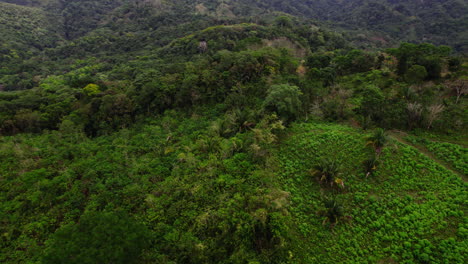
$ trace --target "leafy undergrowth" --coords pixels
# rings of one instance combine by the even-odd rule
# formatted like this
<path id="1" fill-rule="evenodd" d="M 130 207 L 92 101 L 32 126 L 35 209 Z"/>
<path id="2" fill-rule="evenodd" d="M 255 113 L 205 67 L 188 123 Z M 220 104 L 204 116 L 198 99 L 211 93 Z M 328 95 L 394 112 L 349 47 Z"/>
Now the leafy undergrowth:
<path id="1" fill-rule="evenodd" d="M 423 146 L 427 148 L 434 156 L 448 164 L 456 170 L 464 175 L 468 175 L 468 149 L 460 145 L 446 142 L 440 142 L 428 140 L 424 138 L 420 138 L 412 136 L 408 136 L 407 140 L 414 144 L 418 144 Z"/>
<path id="2" fill-rule="evenodd" d="M 117 257 L 122 250 L 143 251 L 142 259 L 133 259 L 133 263 L 229 263 L 279 263 L 287 234 L 286 193 L 270 188 L 270 177 L 252 159 L 250 154 L 246 151 L 251 133 L 241 134 L 228 138 L 218 137 L 211 127 L 213 121 L 206 117 L 194 116 L 182 118 L 176 112 L 130 129 L 123 129 L 111 135 L 90 139 L 70 127 L 40 135 L 20 135 L 0 138 L 0 263 L 55 263 L 49 259 L 74 259 L 74 252 L 82 252 L 77 261 L 68 263 L 92 263 L 108 254 Z M 106 230 L 106 234 L 144 225 L 151 244 L 148 249 L 133 243 L 138 232 L 129 234 L 129 240 L 120 233 L 116 235 L 121 243 L 87 230 L 82 234 L 92 237 L 82 237 L 74 232 L 85 219 L 88 226 L 100 225 L 93 230 Z M 80 248 L 91 240 L 94 245 L 104 246 L 103 251 L 96 252 L 93 248 Z M 122 226 L 108 230 L 107 218 Z M 122 212 L 131 216 L 119 221 L 115 218 Z"/>
<path id="3" fill-rule="evenodd" d="M 362 164 L 372 151 L 366 147 L 366 135 L 356 130 L 339 125 L 317 124 L 299 124 L 291 128 L 291 135 L 277 151 L 279 177 L 285 191 L 290 192 L 291 198 L 290 212 L 297 230 L 298 237 L 291 253 L 293 262 L 300 263 L 465 263 L 467 252 L 468 219 L 465 214 L 467 196 L 466 185 L 459 176 L 441 166 L 412 147 L 398 143 L 391 144 L 383 150 L 380 163 L 375 173 L 367 178 Z M 321 157 L 334 157 L 341 166 L 339 177 L 344 180 L 346 186 L 343 190 L 331 188 L 320 184 L 318 180 L 311 176 L 310 171 Z M 323 201 L 332 197 L 343 204 L 345 218 L 336 225 L 334 229 L 322 224 L 324 218 L 317 213 L 324 209 Z"/>
<path id="4" fill-rule="evenodd" d="M 260 127 L 249 132 L 220 136 L 215 119 L 198 115 L 183 117 L 178 113 L 169 112 L 160 118 L 112 134 L 91 139 L 76 131 L 73 126 L 62 126 L 60 130 L 39 135 L 20 135 L 0 138 L 0 263 L 53 263 L 47 259 L 67 259 L 55 254 L 67 254 L 76 249 L 75 244 L 85 246 L 91 241 L 97 245 L 106 245 L 109 254 L 129 249 L 133 252 L 142 252 L 141 259 L 134 258 L 135 263 L 419 263 L 464 263 L 467 253 L 468 219 L 465 215 L 466 185 L 458 176 L 409 146 L 397 143 L 384 148 L 377 170 L 367 179 L 363 163 L 374 150 L 366 146 L 366 133 L 346 126 L 325 124 L 297 124 L 286 130 L 270 158 L 262 161 L 263 146 L 272 144 L 265 144 L 259 139 L 272 136 Z M 345 188 L 321 184 L 310 173 L 321 157 L 336 158 Z M 344 215 L 333 229 L 323 223 L 324 200 L 334 199 L 343 205 Z M 95 226 L 97 231 L 115 232 L 122 243 L 107 243 L 103 237 L 91 230 L 85 230 L 86 238 L 76 233 L 81 226 Z M 95 250 L 80 249 L 93 264 Z M 137 230 L 127 239 L 121 235 L 122 230 Z M 133 244 L 141 237 L 150 243 Z M 109 229 L 108 218 L 118 225 Z"/>

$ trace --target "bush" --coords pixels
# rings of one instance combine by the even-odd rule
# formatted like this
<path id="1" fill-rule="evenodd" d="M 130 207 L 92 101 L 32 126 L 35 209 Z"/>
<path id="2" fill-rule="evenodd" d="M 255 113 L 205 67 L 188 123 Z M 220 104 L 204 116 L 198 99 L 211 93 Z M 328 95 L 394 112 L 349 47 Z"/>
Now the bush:
<path id="1" fill-rule="evenodd" d="M 136 262 L 142 250 L 148 246 L 148 231 L 144 225 L 136 222 L 125 214 L 119 213 L 92 212 L 84 214 L 78 223 L 64 226 L 55 232 L 51 239 L 46 242 L 47 248 L 43 257 L 43 263 L 47 264 L 62 263 L 76 264 L 97 263 L 121 263 L 123 264 Z"/>
<path id="2" fill-rule="evenodd" d="M 302 104 L 300 98 L 302 94 L 300 90 L 297 86 L 293 86 L 286 84 L 280 85 L 274 85 L 268 90 L 266 98 L 264 104 L 264 109 L 276 112 L 279 116 L 287 121 L 291 121 L 295 119 L 299 114 L 301 109 Z"/>

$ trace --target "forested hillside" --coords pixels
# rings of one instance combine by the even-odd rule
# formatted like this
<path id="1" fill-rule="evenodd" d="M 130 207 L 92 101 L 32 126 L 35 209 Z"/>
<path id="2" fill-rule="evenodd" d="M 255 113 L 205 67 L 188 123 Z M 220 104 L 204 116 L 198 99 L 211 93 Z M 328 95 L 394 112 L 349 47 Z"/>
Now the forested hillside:
<path id="1" fill-rule="evenodd" d="M 42 1 L 10 0 L 1 0 L 4 2 L 15 3 L 23 5 L 39 7 L 61 16 L 59 23 L 63 26 L 63 34 L 68 39 L 80 37 L 99 26 L 105 25 L 109 20 L 115 20 L 115 15 L 112 11 L 117 7 L 128 10 L 129 6 L 134 6 L 141 11 L 139 19 L 144 19 L 148 12 L 168 20 L 167 22 L 178 23 L 188 16 L 194 15 L 211 17 L 217 20 L 230 21 L 242 18 L 249 20 L 253 20 L 257 23 L 273 12 L 281 12 L 305 19 L 308 18 L 329 23 L 335 28 L 349 32 L 361 46 L 371 43 L 385 47 L 393 45 L 399 41 L 426 42 L 449 45 L 460 51 L 467 52 L 468 34 L 466 27 L 468 23 L 468 4 L 462 0 L 436 0 L 406 1 L 384 0 L 350 0 L 292 1 L 258 0 L 254 1 L 238 0 L 221 1 L 217 0 L 188 1 L 182 0 L 171 1 L 151 0 L 110 0 L 106 1 L 80 0 L 61 1 L 57 0 Z"/>
<path id="2" fill-rule="evenodd" d="M 58 1 L 13 0 L 0 2 L 0 259 L 0 263 L 126 263 L 252 263 L 466 263 L 468 254 L 467 180 L 468 166 L 468 61 L 466 57 L 466 1 L 274 1 L 214 0 Z"/>

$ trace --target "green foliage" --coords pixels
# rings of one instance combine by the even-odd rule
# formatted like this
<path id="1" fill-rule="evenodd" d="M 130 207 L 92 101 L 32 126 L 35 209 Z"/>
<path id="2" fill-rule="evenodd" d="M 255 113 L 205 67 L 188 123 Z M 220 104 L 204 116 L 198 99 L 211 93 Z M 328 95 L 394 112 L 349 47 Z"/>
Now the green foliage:
<path id="1" fill-rule="evenodd" d="M 460 70 L 462 63 L 462 59 L 458 57 L 453 57 L 449 59 L 448 64 L 448 69 L 453 72 Z"/>
<path id="2" fill-rule="evenodd" d="M 386 146 L 389 141 L 389 137 L 384 129 L 379 128 L 374 131 L 373 135 L 367 138 L 367 144 L 371 145 L 375 150 L 375 151 L 379 156 L 382 151 L 382 149 Z"/>
<path id="3" fill-rule="evenodd" d="M 383 118 L 383 111 L 382 105 L 384 105 L 385 97 L 380 88 L 374 85 L 370 85 L 365 87 L 361 93 L 363 99 L 360 103 L 360 107 L 359 111 L 362 116 L 367 116 L 371 118 L 371 120 L 378 122 Z"/>
<path id="4" fill-rule="evenodd" d="M 90 212 L 83 215 L 77 224 L 69 224 L 58 229 L 46 243 L 47 247 L 42 263 L 109 263 L 137 263 L 143 249 L 149 248 L 149 230 L 141 224 L 123 214 Z"/>
<path id="5" fill-rule="evenodd" d="M 430 79 L 437 79 L 441 77 L 441 69 L 442 71 L 441 62 L 442 64 L 441 58 L 448 56 L 450 52 L 450 48 L 445 46 L 441 46 L 437 47 L 433 45 L 429 44 L 421 44 L 419 45 L 407 43 L 402 43 L 398 49 L 389 49 L 389 52 L 397 57 L 398 61 L 397 72 L 403 77 L 411 67 L 415 65 L 423 66 L 427 72 L 427 77 Z M 422 71 L 422 68 L 413 68 L 412 72 L 413 71 Z M 417 76 L 423 75 L 422 72 Z M 414 72 L 409 73 L 414 75 Z"/>
<path id="6" fill-rule="evenodd" d="M 310 68 L 319 68 L 317 69 L 329 67 L 332 59 L 332 54 L 328 53 L 320 54 L 322 53 L 314 53 L 307 58 L 306 65 Z"/>
<path id="7" fill-rule="evenodd" d="M 89 84 L 83 88 L 84 93 L 88 96 L 94 96 L 100 93 L 100 87 L 98 85 L 94 84 Z"/>
<path id="8" fill-rule="evenodd" d="M 326 210 L 325 215 L 327 219 L 325 220 L 329 221 L 332 226 L 336 225 L 338 222 L 344 215 L 343 211 L 343 207 L 335 200 L 326 200 L 324 203 Z"/>
<path id="9" fill-rule="evenodd" d="M 63 121 L 58 132 L 0 138 L 0 170 L 8 183 L 0 188 L 1 221 L 8 224 L 0 226 L 0 232 L 5 235 L 0 254 L 2 262 L 44 258 L 44 262 L 57 263 L 76 261 L 86 263 L 98 260 L 102 262 L 141 262 L 164 263 L 168 261 L 213 263 L 257 260 L 261 263 L 273 263 L 286 259 L 289 240 L 287 213 L 288 194 L 270 186 L 272 174 L 261 169 L 263 165 L 250 145 L 260 146 L 263 153 L 268 153 L 272 143 L 277 141 L 276 133 L 284 128 L 276 117 L 267 117 L 251 131 L 224 138 L 214 135 L 211 126 L 214 120 L 200 117 L 214 114 L 202 111 L 189 117 L 182 112 L 168 111 L 163 117 L 145 120 L 133 127 L 91 139 L 85 136 L 72 121 Z M 18 247 L 28 244 L 27 250 Z M 66 261 L 71 255 L 77 258 Z M 145 228 L 137 222 L 145 222 Z"/>
<path id="10" fill-rule="evenodd" d="M 327 158 L 323 158 L 319 160 L 318 164 L 314 166 L 314 170 L 312 172 L 313 175 L 319 176 L 320 181 L 322 181 L 331 185 L 335 183 L 336 178 L 339 174 L 340 170 L 340 167 L 338 163 L 334 160 Z"/>
<path id="11" fill-rule="evenodd" d="M 410 83 L 414 84 L 418 84 L 422 82 L 428 75 L 428 74 L 425 67 L 418 65 L 412 65 L 405 74 L 405 80 Z"/>
<path id="12" fill-rule="evenodd" d="M 0 39 L 2 42 L 2 48 L 6 48 L 20 53 L 16 55 L 26 55 L 25 53 L 34 51 L 48 47 L 52 47 L 60 40 L 60 36 L 57 34 L 59 29 L 58 21 L 53 21 L 54 18 L 50 16 L 47 12 L 38 8 L 26 7 L 17 5 L 1 3 L 0 1 L 0 7 L 3 11 L 0 17 L 0 28 L 2 32 Z"/>
<path id="13" fill-rule="evenodd" d="M 378 156 L 374 153 L 370 155 L 368 159 L 367 159 L 363 162 L 364 168 L 365 166 L 366 177 L 373 175 L 376 170 L 377 170 L 380 163 Z"/>
<path id="14" fill-rule="evenodd" d="M 461 173 L 463 175 L 468 175 L 468 167 L 467 169 L 468 161 L 468 150 L 461 145 L 445 142 L 441 142 L 437 141 L 429 140 L 423 137 L 409 136 L 405 138 L 413 144 L 420 145 L 425 148 L 437 158 L 446 163 L 454 169 Z"/>
<path id="15" fill-rule="evenodd" d="M 443 142 L 444 143 L 438 142 L 428 142 L 426 146 L 427 146 L 430 151 L 434 153 L 437 157 L 453 165 L 455 169 L 456 169 L 465 175 L 468 175 L 468 149 L 463 147 L 459 145 Z"/>
<path id="16" fill-rule="evenodd" d="M 373 54 L 366 53 L 360 50 L 352 50 L 343 56 L 338 56 L 332 61 L 335 65 L 337 72 L 341 75 L 370 71 L 376 65 L 375 58 Z"/>
<path id="17" fill-rule="evenodd" d="M 294 120 L 298 116 L 299 116 L 302 104 L 300 98 L 302 94 L 298 87 L 286 84 L 276 85 L 271 86 L 267 93 L 263 106 L 266 110 L 275 111 L 281 117 L 288 121 Z"/>
<path id="18" fill-rule="evenodd" d="M 277 153 L 280 165 L 279 176 L 286 191 L 291 193 L 291 201 L 290 212 L 296 229 L 301 235 L 296 242 L 291 245 L 295 257 L 306 262 L 335 263 L 374 263 L 388 260 L 390 255 L 393 261 L 401 263 L 417 263 L 427 260 L 437 262 L 463 261 L 466 247 L 463 236 L 458 233 L 466 224 L 463 202 L 467 194 L 463 180 L 457 175 L 408 145 L 399 144 L 397 149 L 385 148 L 379 158 L 380 164 L 373 176 L 366 179 L 362 167 L 362 162 L 368 158 L 368 151 L 363 143 L 366 137 L 360 130 L 334 124 L 303 123 L 294 125 L 289 131 L 290 135 L 284 142 Z M 310 179 L 307 169 L 317 163 L 323 156 L 335 157 L 342 167 L 342 171 L 346 171 L 348 191 L 336 194 L 331 200 L 342 201 L 336 205 L 346 208 L 346 216 L 334 228 L 332 233 L 322 225 L 326 212 L 322 201 L 329 201 L 329 193 L 322 190 L 320 185 Z"/>
<path id="19" fill-rule="evenodd" d="M 292 21 L 290 17 L 286 16 L 280 16 L 275 19 L 275 21 L 276 25 L 283 28 L 287 28 L 292 27 Z"/>
<path id="20" fill-rule="evenodd" d="M 467 192 L 462 178 L 466 173 L 466 150 L 461 145 L 431 141 L 414 144 L 418 149 L 402 143 L 393 148 L 383 148 L 388 142 L 387 134 L 380 129 L 368 133 L 360 128 L 412 129 L 433 130 L 448 141 L 463 141 L 466 129 L 466 100 L 461 89 L 467 66 L 450 56 L 450 47 L 403 43 L 399 48 L 376 52 L 374 46 L 396 46 L 392 39 L 408 38 L 399 33 L 408 30 L 412 42 L 425 36 L 436 43 L 462 43 L 454 38 L 437 39 L 441 27 L 451 25 L 441 35 L 459 34 L 464 14 L 458 0 L 442 6 L 432 1 L 424 8 L 407 3 L 341 1 L 339 5 L 330 1 L 187 1 L 62 1 L 10 0 L 23 6 L 1 3 L 0 26 L 2 30 L 0 54 L 0 263 L 331 263 L 463 263 L 466 249 L 467 226 L 463 207 Z M 454 15 L 449 24 L 431 20 L 431 33 L 423 22 L 434 17 L 434 7 Z M 323 18 L 324 14 L 348 29 L 330 31 L 320 22 L 306 17 Z M 323 124 L 323 120 L 339 121 L 353 125 Z M 310 169 L 315 167 L 319 181 L 311 180 Z M 321 226 L 324 217 L 332 224 L 333 230 Z M 346 187 L 337 175 L 345 173 Z M 364 141 L 370 141 L 374 149 L 370 152 Z"/>

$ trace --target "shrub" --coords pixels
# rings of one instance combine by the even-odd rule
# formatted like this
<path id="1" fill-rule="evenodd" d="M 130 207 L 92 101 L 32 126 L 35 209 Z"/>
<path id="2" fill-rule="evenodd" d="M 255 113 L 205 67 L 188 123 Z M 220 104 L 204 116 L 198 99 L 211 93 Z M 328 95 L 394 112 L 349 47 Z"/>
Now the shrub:
<path id="1" fill-rule="evenodd" d="M 266 98 L 264 104 L 264 109 L 276 112 L 279 116 L 287 121 L 291 121 L 297 117 L 301 109 L 302 104 L 300 98 L 302 94 L 300 90 L 297 86 L 293 86 L 286 84 L 280 85 L 274 85 L 268 90 Z"/>
<path id="2" fill-rule="evenodd" d="M 148 246 L 148 231 L 144 225 L 136 222 L 125 214 L 119 213 L 93 212 L 84 214 L 78 223 L 66 225 L 57 230 L 50 240 L 46 242 L 47 248 L 43 257 L 43 263 L 47 264 L 62 263 L 76 264 L 97 263 L 121 263 L 123 264 L 136 262 L 142 250 Z"/>

